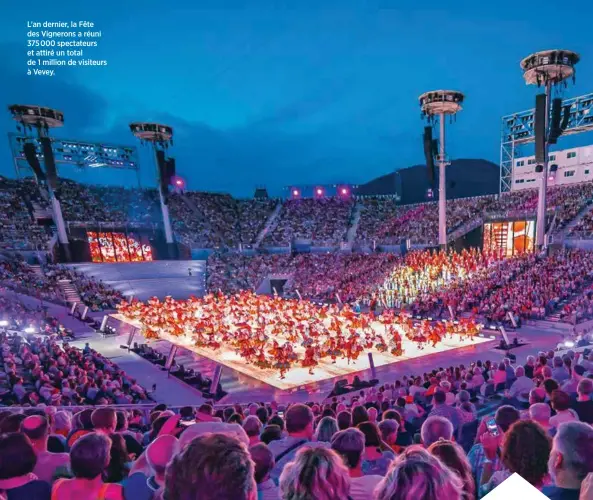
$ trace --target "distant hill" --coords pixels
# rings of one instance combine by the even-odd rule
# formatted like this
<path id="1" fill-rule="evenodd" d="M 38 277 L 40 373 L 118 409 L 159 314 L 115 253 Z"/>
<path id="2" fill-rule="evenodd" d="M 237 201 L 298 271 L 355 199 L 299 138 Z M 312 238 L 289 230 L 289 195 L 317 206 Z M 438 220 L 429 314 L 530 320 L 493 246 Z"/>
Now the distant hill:
<path id="1" fill-rule="evenodd" d="M 401 198 L 401 204 L 407 204 L 427 201 L 426 194 L 428 188 L 433 187 L 435 200 L 438 196 L 438 167 L 435 167 L 435 181 L 432 187 L 429 182 L 425 165 L 416 165 L 404 169 L 400 169 L 372 180 L 358 187 L 357 194 L 362 195 L 381 195 L 398 194 Z M 459 159 L 453 161 L 447 168 L 447 199 L 499 193 L 499 166 L 489 161 L 481 159 Z"/>

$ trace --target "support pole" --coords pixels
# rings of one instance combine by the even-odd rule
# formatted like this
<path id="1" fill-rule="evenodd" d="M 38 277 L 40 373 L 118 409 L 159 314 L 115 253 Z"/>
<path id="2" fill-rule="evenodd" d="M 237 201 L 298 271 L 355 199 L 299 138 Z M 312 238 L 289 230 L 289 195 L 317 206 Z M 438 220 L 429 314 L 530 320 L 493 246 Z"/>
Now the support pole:
<path id="1" fill-rule="evenodd" d="M 536 246 L 538 250 L 544 249 L 545 245 L 546 223 L 546 212 L 548 169 L 548 127 L 550 107 L 551 81 L 547 81 L 545 88 L 545 107 L 544 130 L 544 159 L 539 190 L 536 227 Z"/>
<path id="2" fill-rule="evenodd" d="M 440 131 L 439 152 L 439 245 L 442 249 L 446 249 L 447 244 L 446 205 L 446 169 L 445 146 L 445 114 L 442 112 L 439 116 Z"/>
<path id="3" fill-rule="evenodd" d="M 163 193 L 161 186 L 161 174 L 156 153 L 157 153 L 157 145 L 154 143 L 155 163 L 157 173 L 158 185 L 157 189 L 158 189 L 165 236 L 167 246 L 168 258 L 172 259 L 176 259 L 176 246 L 174 241 L 168 206 L 165 202 L 165 193 Z"/>

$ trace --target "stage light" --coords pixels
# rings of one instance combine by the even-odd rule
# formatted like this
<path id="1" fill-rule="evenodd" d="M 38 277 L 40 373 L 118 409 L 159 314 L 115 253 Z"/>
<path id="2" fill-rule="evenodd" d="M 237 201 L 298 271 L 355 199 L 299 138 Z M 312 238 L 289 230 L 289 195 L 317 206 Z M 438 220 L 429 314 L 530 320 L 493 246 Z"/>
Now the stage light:
<path id="1" fill-rule="evenodd" d="M 295 189 L 292 192 L 292 193 L 294 197 L 298 197 L 300 193 L 299 194 L 299 190 Z"/>
<path id="2" fill-rule="evenodd" d="M 320 188 L 319 187 L 316 191 L 317 195 L 321 195 L 323 194 L 323 190 Z"/>
<path id="3" fill-rule="evenodd" d="M 9 323 L 8 320 L 0 320 L 0 327 L 4 327 L 8 326 Z"/>
<path id="4" fill-rule="evenodd" d="M 25 333 L 30 334 L 35 332 L 35 328 L 31 326 L 30 326 L 24 329 L 24 331 Z"/>
<path id="5" fill-rule="evenodd" d="M 564 341 L 564 347 L 569 348 L 573 348 L 575 345 L 575 343 L 571 340 L 568 340 Z"/>

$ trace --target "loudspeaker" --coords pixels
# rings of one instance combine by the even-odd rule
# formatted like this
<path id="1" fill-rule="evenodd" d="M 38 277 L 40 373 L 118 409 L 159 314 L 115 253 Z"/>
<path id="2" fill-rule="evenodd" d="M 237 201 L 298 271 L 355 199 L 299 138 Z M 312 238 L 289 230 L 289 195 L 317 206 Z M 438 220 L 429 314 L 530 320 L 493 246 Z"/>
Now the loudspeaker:
<path id="1" fill-rule="evenodd" d="M 561 135 L 562 131 L 560 127 L 561 116 L 562 110 L 562 99 L 558 98 L 554 98 L 552 102 L 551 121 L 549 131 L 548 144 L 556 144 L 557 138 Z"/>
<path id="2" fill-rule="evenodd" d="M 57 186 L 57 171 L 52 150 L 50 138 L 46 137 L 42 137 L 40 140 L 44 157 L 45 170 L 50 187 L 55 190 Z"/>
<path id="3" fill-rule="evenodd" d="M 428 177 L 430 183 L 433 184 L 435 177 L 435 173 L 433 152 L 432 127 L 427 125 L 424 129 L 423 140 L 423 145 Z"/>
<path id="4" fill-rule="evenodd" d="M 571 106 L 569 105 L 563 107 L 563 114 L 562 121 L 560 127 L 561 131 L 564 132 L 568 126 L 570 115 Z"/>
<path id="5" fill-rule="evenodd" d="M 535 155 L 537 163 L 543 163 L 545 160 L 545 154 L 546 132 L 545 128 L 546 122 L 546 98 L 545 94 L 536 94 L 535 117 Z"/>
<path id="6" fill-rule="evenodd" d="M 38 181 L 44 181 L 46 178 L 44 173 L 41 168 L 37 155 L 35 146 L 32 142 L 28 142 L 24 144 L 23 149 L 27 162 L 33 171 Z"/>
<path id="7" fill-rule="evenodd" d="M 165 157 L 165 152 L 161 150 L 157 150 L 156 155 L 158 168 L 160 183 L 160 187 L 165 203 L 167 203 L 168 188 L 169 184 L 167 173 L 168 169 L 168 163 Z"/>

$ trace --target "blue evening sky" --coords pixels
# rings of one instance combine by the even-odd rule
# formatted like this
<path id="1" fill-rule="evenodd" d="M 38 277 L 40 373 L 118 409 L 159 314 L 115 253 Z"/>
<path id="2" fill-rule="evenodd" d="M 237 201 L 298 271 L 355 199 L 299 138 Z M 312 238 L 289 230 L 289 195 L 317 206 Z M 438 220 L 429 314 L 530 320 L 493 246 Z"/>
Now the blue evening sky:
<path id="1" fill-rule="evenodd" d="M 176 137 L 172 153 L 177 159 L 177 167 L 192 189 L 222 191 L 248 197 L 256 185 L 266 185 L 273 194 L 279 194 L 285 185 L 344 182 L 362 183 L 384 173 L 423 162 L 422 127 L 417 98 L 424 91 L 447 87 L 466 93 L 466 105 L 448 135 L 448 150 L 452 158 L 483 158 L 499 163 L 500 116 L 532 107 L 537 89 L 525 86 L 518 62 L 531 52 L 551 48 L 568 48 L 581 54 L 576 86 L 569 85 L 565 97 L 593 92 L 593 43 L 587 25 L 593 17 L 593 2 L 582 0 L 567 2 L 548 1 L 413 2 L 345 0 L 241 1 L 113 1 L 28 0 L 21 2 L 4 2 L 0 19 L 0 104 L 24 103 L 45 105 L 65 111 L 66 126 L 55 135 L 70 138 L 136 144 L 127 127 L 128 122 L 155 120 L 174 126 Z M 89 57 L 108 60 L 108 67 L 59 68 L 57 77 L 26 76 L 26 21 L 90 20 L 104 33 L 97 49 L 86 49 Z M 7 112 L 0 119 L 0 174 L 14 175 L 5 133 L 15 128 Z M 103 170 L 77 175 L 87 182 L 134 182 L 133 175 Z M 142 177 L 144 185 L 154 184 L 154 168 L 147 153 L 143 152 Z M 578 142 L 593 142 L 591 135 L 559 143 L 559 147 Z M 75 177 L 74 170 L 62 169 L 62 175 Z"/>

